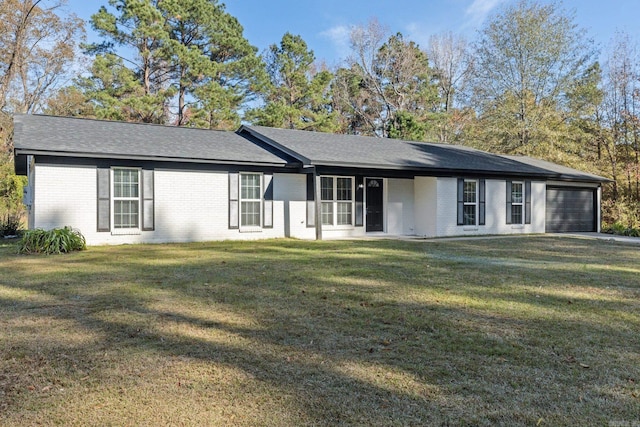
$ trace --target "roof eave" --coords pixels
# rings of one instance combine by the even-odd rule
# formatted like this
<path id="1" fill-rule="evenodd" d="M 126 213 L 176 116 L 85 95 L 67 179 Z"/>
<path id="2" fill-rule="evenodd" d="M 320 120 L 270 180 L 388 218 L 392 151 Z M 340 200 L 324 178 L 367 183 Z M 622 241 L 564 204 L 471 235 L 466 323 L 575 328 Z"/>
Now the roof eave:
<path id="1" fill-rule="evenodd" d="M 499 171 L 472 169 L 462 169 L 448 168 L 428 167 L 408 165 L 396 165 L 372 164 L 345 162 L 328 162 L 316 161 L 310 163 L 309 166 L 322 167 L 355 168 L 356 169 L 376 169 L 394 171 L 399 171 L 414 172 L 418 174 L 443 175 L 467 175 L 506 176 L 521 176 L 544 179 L 560 179 L 557 175 L 547 173 L 504 171 Z"/>
<path id="2" fill-rule="evenodd" d="M 69 152 L 57 151 L 25 149 L 15 148 L 15 154 L 16 158 L 29 155 L 59 157 L 91 158 L 124 160 L 143 161 L 149 161 L 183 163 L 210 164 L 237 165 L 279 167 L 284 168 L 290 165 L 285 162 L 270 162 L 248 161 L 221 159 L 208 159 L 185 157 L 174 157 L 154 156 L 132 155 L 105 153 Z"/>
<path id="3" fill-rule="evenodd" d="M 559 181 L 570 182 L 581 182 L 598 183 L 600 184 L 614 182 L 613 180 L 604 177 L 594 176 L 585 176 L 585 177 L 570 175 L 562 174 L 557 175 L 559 176 L 552 178 Z"/>

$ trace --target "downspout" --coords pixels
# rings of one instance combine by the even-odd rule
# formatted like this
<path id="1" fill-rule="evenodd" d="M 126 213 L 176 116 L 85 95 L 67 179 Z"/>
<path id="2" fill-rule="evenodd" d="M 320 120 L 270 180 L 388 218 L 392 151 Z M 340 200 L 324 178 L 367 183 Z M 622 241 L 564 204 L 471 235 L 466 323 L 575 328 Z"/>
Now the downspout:
<path id="1" fill-rule="evenodd" d="M 599 233 L 603 230 L 601 230 L 602 218 L 602 210 L 601 206 L 602 196 L 602 184 L 599 184 L 596 191 L 596 201 L 597 205 L 596 216 L 596 232 Z"/>
<path id="2" fill-rule="evenodd" d="M 323 240 L 322 235 L 322 223 L 321 208 L 322 210 L 321 201 L 321 178 L 318 174 L 316 169 L 314 166 L 313 173 L 314 180 L 315 218 L 315 222 L 316 240 Z"/>

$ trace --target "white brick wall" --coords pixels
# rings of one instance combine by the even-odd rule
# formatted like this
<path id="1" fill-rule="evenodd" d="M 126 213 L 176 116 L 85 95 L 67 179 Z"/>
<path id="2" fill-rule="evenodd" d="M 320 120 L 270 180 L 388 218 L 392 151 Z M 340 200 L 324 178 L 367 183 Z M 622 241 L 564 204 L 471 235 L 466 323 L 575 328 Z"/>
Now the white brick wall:
<path id="1" fill-rule="evenodd" d="M 182 171 L 156 169 L 154 174 L 155 184 L 155 230 L 133 235 L 114 235 L 110 232 L 97 232 L 97 180 L 95 167 L 59 166 L 38 164 L 35 169 L 36 177 L 35 181 L 34 226 L 47 229 L 69 225 L 80 230 L 87 239 L 88 244 L 120 244 L 124 243 L 198 241 L 233 239 L 253 239 L 285 237 L 283 192 L 274 191 L 274 227 L 256 232 L 228 229 L 228 174 L 224 172 Z M 274 190 L 295 187 L 296 175 L 274 174 Z M 291 236 L 302 238 L 308 237 L 302 232 L 297 231 Z M 298 202 L 293 202 L 295 212 Z M 304 211 L 301 218 L 305 219 Z"/>
<path id="2" fill-rule="evenodd" d="M 302 239 L 316 239 L 315 228 L 308 228 L 306 222 L 307 215 L 306 190 L 306 176 L 302 174 L 276 174 L 274 177 L 274 199 L 283 201 L 284 227 L 284 235 L 288 237 Z"/>
<path id="3" fill-rule="evenodd" d="M 474 227 L 457 225 L 457 178 L 437 178 L 437 203 L 438 207 L 436 232 L 437 236 L 479 235 L 498 234 L 544 233 L 546 194 L 546 186 L 544 182 L 531 182 L 531 196 L 532 216 L 531 224 L 515 225 L 506 223 L 506 180 L 486 180 L 486 225 Z"/>
<path id="4" fill-rule="evenodd" d="M 414 214 L 414 180 L 408 179 L 386 179 L 387 184 L 386 223 L 386 230 L 388 234 L 397 235 L 411 235 L 415 234 Z"/>
<path id="5" fill-rule="evenodd" d="M 34 186 L 33 227 L 48 229 L 68 225 L 80 230 L 88 239 L 96 228 L 96 168 L 86 167 L 44 166 L 36 164 L 34 168 L 35 174 Z"/>
<path id="6" fill-rule="evenodd" d="M 415 201 L 414 205 L 415 227 L 415 234 L 419 236 L 432 237 L 436 236 L 437 214 L 437 186 L 438 178 L 432 177 L 416 177 L 414 185 L 414 195 Z"/>
<path id="7" fill-rule="evenodd" d="M 96 232 L 97 214 L 96 200 L 97 180 L 95 167 L 67 166 L 36 164 L 31 179 L 33 187 L 34 201 L 30 217 L 33 226 L 47 229 L 69 225 L 80 230 L 86 236 L 88 244 L 113 244 L 151 242 L 255 239 L 289 237 L 303 239 L 315 239 L 315 229 L 306 226 L 306 177 L 301 174 L 274 174 L 274 228 L 248 232 L 228 228 L 228 172 L 156 169 L 154 174 L 155 184 L 155 230 L 133 235 L 114 235 L 110 232 Z M 449 236 L 495 234 L 544 233 L 545 221 L 546 182 L 531 182 L 532 223 L 524 225 L 506 225 L 506 186 L 504 180 L 486 180 L 486 225 L 474 227 L 457 226 L 457 178 L 418 177 L 414 179 L 385 179 L 385 231 L 391 235 L 412 234 L 423 236 Z M 365 236 L 365 227 L 324 228 L 323 239 Z"/>

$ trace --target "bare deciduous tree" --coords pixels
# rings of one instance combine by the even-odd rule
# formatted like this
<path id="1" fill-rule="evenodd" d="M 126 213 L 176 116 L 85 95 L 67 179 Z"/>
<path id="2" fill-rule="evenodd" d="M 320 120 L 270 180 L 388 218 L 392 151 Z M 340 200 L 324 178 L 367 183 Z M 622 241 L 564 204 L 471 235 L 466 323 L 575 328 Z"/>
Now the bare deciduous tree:
<path id="1" fill-rule="evenodd" d="M 536 155 L 555 150 L 565 139 L 559 129 L 563 124 L 563 118 L 566 111 L 566 95 L 587 68 L 592 65 L 594 52 L 583 30 L 575 24 L 573 14 L 562 9 L 559 3 L 540 4 L 530 0 L 521 0 L 515 4 L 507 7 L 487 23 L 480 33 L 475 46 L 475 69 L 473 83 L 473 106 L 489 126 L 485 127 L 485 139 L 491 149 L 505 152 Z"/>
<path id="2" fill-rule="evenodd" d="M 84 23 L 73 14 L 63 18 L 55 12 L 65 3 L 61 1 L 50 4 L 45 0 L 0 0 L 0 110 L 25 113 L 39 109 L 47 94 L 66 78 L 75 58 L 76 45 L 84 36 Z"/>
<path id="3" fill-rule="evenodd" d="M 440 142 L 446 143 L 451 141 L 453 135 L 459 132 L 464 123 L 461 119 L 464 119 L 464 110 L 453 111 L 460 105 L 456 101 L 464 93 L 465 85 L 473 70 L 473 60 L 469 53 L 469 49 L 465 39 L 449 32 L 430 37 L 428 51 L 429 60 L 434 71 L 440 94 L 441 109 L 444 113 L 443 119 L 438 126 L 438 135 Z"/>
<path id="4" fill-rule="evenodd" d="M 415 42 L 407 40 L 399 33 L 388 37 L 388 31 L 376 21 L 372 20 L 365 26 L 354 27 L 351 32 L 352 55 L 347 59 L 348 67 L 338 70 L 334 90 L 337 106 L 353 118 L 347 122 L 351 125 L 357 124 L 362 127 L 351 130 L 356 133 L 377 135 L 383 137 L 395 137 L 409 139 L 424 139 L 430 124 L 426 117 L 433 112 L 438 92 L 433 84 L 433 74 L 426 54 Z"/>
<path id="5" fill-rule="evenodd" d="M 621 190 L 624 197 L 640 200 L 640 177 L 638 172 L 640 163 L 640 65 L 637 48 L 627 34 L 620 33 L 615 37 L 607 59 L 604 89 L 604 99 L 601 112 L 601 126 L 606 129 L 607 138 L 603 139 L 602 148 L 608 160 L 611 173 L 615 181 L 613 195 L 614 200 L 618 199 Z M 621 183 L 620 175 L 625 176 Z"/>

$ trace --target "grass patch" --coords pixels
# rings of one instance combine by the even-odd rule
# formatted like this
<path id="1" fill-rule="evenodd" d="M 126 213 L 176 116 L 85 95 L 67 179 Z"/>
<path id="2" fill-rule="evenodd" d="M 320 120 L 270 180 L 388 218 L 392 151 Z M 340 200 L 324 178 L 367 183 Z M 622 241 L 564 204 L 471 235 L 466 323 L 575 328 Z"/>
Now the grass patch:
<path id="1" fill-rule="evenodd" d="M 503 239 L 422 242 L 376 241 L 304 242 L 290 240 L 98 247 L 57 257 L 15 255 L 15 244 L 0 243 L 0 422 L 5 425 L 391 425 L 601 425 L 638 422 L 640 402 L 640 356 L 637 349 L 640 330 L 640 252 L 637 248 L 609 242 L 544 236 Z"/>

